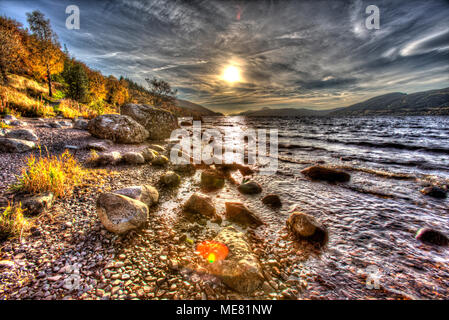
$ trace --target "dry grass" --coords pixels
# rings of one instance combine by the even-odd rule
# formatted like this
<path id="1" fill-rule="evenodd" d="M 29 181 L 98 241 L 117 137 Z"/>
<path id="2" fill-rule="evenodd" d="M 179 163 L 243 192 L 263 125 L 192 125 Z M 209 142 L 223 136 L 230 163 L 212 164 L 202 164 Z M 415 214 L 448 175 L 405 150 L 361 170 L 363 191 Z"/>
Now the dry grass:
<path id="1" fill-rule="evenodd" d="M 17 205 L 13 205 L 9 204 L 8 205 L 0 216 L 0 241 L 6 239 L 10 237 L 19 236 L 28 231 L 33 224 L 23 216 L 24 211 L 21 206 L 21 202 Z"/>
<path id="2" fill-rule="evenodd" d="M 60 156 L 48 156 L 44 157 L 40 156 L 37 160 L 33 154 L 27 160 L 27 164 L 17 182 L 12 188 L 17 191 L 24 191 L 30 193 L 52 192 L 55 197 L 63 198 L 71 195 L 75 187 L 81 183 L 87 172 L 67 150 Z"/>
<path id="3" fill-rule="evenodd" d="M 3 122 L 0 122 L 0 129 L 7 129 L 11 128 L 11 127 Z"/>
<path id="4" fill-rule="evenodd" d="M 50 117 L 55 115 L 52 107 L 45 104 L 42 99 L 35 99 L 30 97 L 25 93 L 16 89 L 16 88 L 10 86 L 6 86 L 0 85 L 0 114 L 7 114 L 14 113 L 26 116 L 31 116 Z"/>

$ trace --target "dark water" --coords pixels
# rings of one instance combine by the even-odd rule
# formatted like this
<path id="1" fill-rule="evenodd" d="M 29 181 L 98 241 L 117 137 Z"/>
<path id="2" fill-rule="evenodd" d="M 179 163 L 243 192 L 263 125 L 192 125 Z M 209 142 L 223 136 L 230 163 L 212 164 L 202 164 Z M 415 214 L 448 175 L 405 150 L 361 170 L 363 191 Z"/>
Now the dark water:
<path id="1" fill-rule="evenodd" d="M 316 274 L 317 283 L 311 283 L 305 297 L 312 291 L 325 298 L 361 298 L 378 296 L 376 292 L 366 287 L 363 279 L 368 273 L 367 268 L 377 268 L 381 286 L 386 297 L 431 298 L 449 298 L 449 249 L 422 244 L 414 238 L 416 231 L 423 227 L 431 227 L 442 231 L 449 235 L 449 213 L 448 200 L 438 200 L 423 195 L 419 192 L 422 187 L 431 183 L 449 184 L 449 117 L 419 117 L 337 118 L 272 119 L 264 118 L 220 117 L 206 119 L 205 127 L 216 127 L 229 134 L 235 133 L 237 128 L 277 128 L 279 135 L 279 160 L 277 174 L 270 176 L 257 176 L 256 180 L 263 185 L 265 193 L 272 192 L 280 194 L 284 204 L 282 210 L 275 212 L 262 206 L 259 197 L 243 197 L 234 192 L 220 194 L 222 201 L 233 198 L 241 198 L 267 222 L 268 226 L 258 231 L 262 237 L 266 237 L 276 242 L 290 212 L 296 210 L 309 213 L 326 225 L 330 233 L 329 245 L 319 255 L 311 257 L 302 264 Z M 317 162 L 340 166 L 351 173 L 351 182 L 342 184 L 333 184 L 309 181 L 299 171 Z"/>

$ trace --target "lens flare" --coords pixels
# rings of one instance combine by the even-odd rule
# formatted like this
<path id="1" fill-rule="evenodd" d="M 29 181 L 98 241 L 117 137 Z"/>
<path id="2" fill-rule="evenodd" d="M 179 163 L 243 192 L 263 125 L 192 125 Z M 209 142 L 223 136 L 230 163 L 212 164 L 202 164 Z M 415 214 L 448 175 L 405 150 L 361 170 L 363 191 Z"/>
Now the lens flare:
<path id="1" fill-rule="evenodd" d="M 224 244 L 216 241 L 210 240 L 203 242 L 197 245 L 196 252 L 210 263 L 213 263 L 217 261 L 224 260 L 227 256 L 229 252 L 228 247 Z"/>

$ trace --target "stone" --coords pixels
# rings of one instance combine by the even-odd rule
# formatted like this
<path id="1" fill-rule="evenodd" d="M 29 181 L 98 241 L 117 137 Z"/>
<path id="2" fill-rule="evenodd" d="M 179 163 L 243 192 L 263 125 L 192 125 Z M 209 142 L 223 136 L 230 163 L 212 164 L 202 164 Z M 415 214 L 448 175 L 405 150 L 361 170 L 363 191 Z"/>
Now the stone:
<path id="1" fill-rule="evenodd" d="M 254 292 L 262 286 L 264 279 L 261 266 L 256 256 L 252 251 L 247 239 L 244 234 L 236 230 L 234 227 L 230 226 L 223 229 L 214 239 L 214 241 L 225 244 L 228 248 L 229 252 L 226 258 L 212 263 L 207 266 L 211 274 L 217 276 L 230 288 L 238 292 L 248 294 Z"/>
<path id="2" fill-rule="evenodd" d="M 275 194 L 268 194 L 262 198 L 262 203 L 264 203 L 266 205 L 276 208 L 278 208 L 282 206 L 282 204 L 281 200 L 279 196 Z"/>
<path id="3" fill-rule="evenodd" d="M 257 182 L 253 181 L 248 181 L 239 185 L 238 188 L 239 191 L 244 194 L 257 194 L 262 192 L 262 188 L 261 187 Z"/>
<path id="4" fill-rule="evenodd" d="M 179 185 L 181 181 L 181 179 L 179 175 L 172 171 L 167 171 L 161 178 L 161 183 L 169 187 L 175 187 Z"/>
<path id="5" fill-rule="evenodd" d="M 125 115 L 111 114 L 105 114 L 97 117 L 89 121 L 88 128 L 90 134 L 95 137 L 102 139 L 108 139 L 114 142 L 127 144 L 140 143 L 146 140 L 149 135 L 148 131 L 140 124 L 131 118 Z"/>
<path id="6" fill-rule="evenodd" d="M 215 206 L 212 200 L 209 196 L 200 194 L 195 192 L 188 200 L 184 205 L 184 210 L 189 212 L 196 213 L 200 214 L 209 218 L 216 218 L 216 211 Z"/>
<path id="7" fill-rule="evenodd" d="M 88 130 L 88 127 L 89 121 L 84 119 L 76 119 L 74 122 L 73 127 L 74 129 L 83 130 Z"/>
<path id="8" fill-rule="evenodd" d="M 144 203 L 150 207 L 153 205 L 158 203 L 159 198 L 159 194 L 156 188 L 150 185 L 141 185 L 139 186 L 132 186 L 128 187 L 118 190 L 114 191 L 114 193 L 126 196 L 133 199 L 140 201 Z"/>
<path id="9" fill-rule="evenodd" d="M 30 141 L 17 139 L 0 137 L 0 151 L 4 152 L 15 153 L 21 153 L 30 151 L 36 148 L 36 144 L 35 143 Z"/>
<path id="10" fill-rule="evenodd" d="M 293 212 L 288 219 L 286 223 L 289 230 L 295 237 L 306 240 L 323 245 L 327 244 L 328 237 L 328 233 L 325 227 L 318 222 L 313 216 L 300 212 Z"/>
<path id="11" fill-rule="evenodd" d="M 204 170 L 201 174 L 201 186 L 203 189 L 210 190 L 214 190 L 219 189 L 224 187 L 225 183 L 225 176 L 221 173 L 216 170 L 212 170 L 211 169 L 207 170 Z"/>
<path id="12" fill-rule="evenodd" d="M 443 199 L 447 197 L 447 190 L 444 189 L 436 186 L 428 186 L 430 187 L 423 188 L 421 191 L 422 194 L 436 198 Z"/>
<path id="13" fill-rule="evenodd" d="M 313 180 L 324 180 L 330 182 L 346 182 L 350 180 L 350 176 L 348 173 L 338 170 L 318 165 L 317 165 L 306 168 L 300 172 Z"/>
<path id="14" fill-rule="evenodd" d="M 93 142 L 89 143 L 87 146 L 88 149 L 104 152 L 105 151 L 113 144 L 112 142 L 108 140 L 103 140 L 105 141 Z"/>
<path id="15" fill-rule="evenodd" d="M 148 105 L 142 104 L 126 104 L 121 106 L 120 111 L 121 115 L 129 116 L 143 126 L 149 132 L 149 139 L 154 140 L 162 140 L 170 137 L 172 131 L 179 127 L 177 117 L 171 112 Z"/>
<path id="16" fill-rule="evenodd" d="M 154 160 L 157 157 L 158 153 L 154 150 L 150 148 L 144 148 L 141 153 L 144 158 L 145 162 L 150 162 Z"/>
<path id="17" fill-rule="evenodd" d="M 24 209 L 26 209 L 25 214 L 30 215 L 37 215 L 44 211 L 45 210 L 51 208 L 53 201 L 54 197 L 53 193 L 49 192 L 45 193 L 31 196 L 21 197 L 19 201 L 21 202 L 23 210 Z"/>
<path id="18" fill-rule="evenodd" d="M 168 164 L 169 160 L 166 156 L 162 155 L 158 155 L 150 162 L 154 165 L 159 166 L 164 166 Z"/>
<path id="19" fill-rule="evenodd" d="M 51 128 L 55 128 L 58 129 L 62 128 L 62 125 L 57 122 L 49 122 L 48 124 Z"/>
<path id="20" fill-rule="evenodd" d="M 33 130 L 29 129 L 15 129 L 17 130 L 12 130 L 7 132 L 5 136 L 8 138 L 30 141 L 38 141 L 39 139 L 35 132 Z"/>
<path id="21" fill-rule="evenodd" d="M 122 160 L 122 156 L 121 156 L 120 152 L 116 151 L 112 152 L 109 152 L 99 153 L 97 158 L 95 160 L 96 163 L 100 165 L 114 165 L 118 163 Z"/>
<path id="22" fill-rule="evenodd" d="M 150 147 L 151 149 L 156 151 L 162 153 L 166 152 L 166 150 L 163 146 L 155 144 L 151 144 Z"/>
<path id="23" fill-rule="evenodd" d="M 428 228 L 421 228 L 417 233 L 415 237 L 418 240 L 424 243 L 441 246 L 448 246 L 449 244 L 449 238 L 441 232 L 439 231 Z"/>
<path id="24" fill-rule="evenodd" d="M 122 234 L 134 229 L 143 227 L 147 220 L 149 215 L 148 206 L 142 202 L 123 195 L 112 193 L 102 193 L 97 200 L 97 213 L 101 222 L 108 231 L 118 234 Z"/>
<path id="25" fill-rule="evenodd" d="M 122 159 L 125 163 L 133 165 L 144 164 L 145 162 L 145 160 L 142 154 L 138 152 L 128 152 L 124 154 L 123 153 Z"/>
<path id="26" fill-rule="evenodd" d="M 262 220 L 252 212 L 243 204 L 240 202 L 225 202 L 225 206 L 226 210 L 225 213 L 225 217 L 229 220 L 246 226 L 250 225 L 259 226 L 263 224 Z"/>

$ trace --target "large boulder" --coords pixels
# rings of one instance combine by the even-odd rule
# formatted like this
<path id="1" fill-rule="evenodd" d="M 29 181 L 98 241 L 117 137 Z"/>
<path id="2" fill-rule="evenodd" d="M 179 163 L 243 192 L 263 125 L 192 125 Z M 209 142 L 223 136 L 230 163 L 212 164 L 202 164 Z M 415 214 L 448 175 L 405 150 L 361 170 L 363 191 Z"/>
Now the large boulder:
<path id="1" fill-rule="evenodd" d="M 143 126 L 149 133 L 149 139 L 154 140 L 162 140 L 170 137 L 172 131 L 178 128 L 178 121 L 175 115 L 168 111 L 157 108 L 149 105 L 139 104 L 125 104 L 120 109 L 120 113 L 123 115 L 129 116 Z"/>
<path id="2" fill-rule="evenodd" d="M 301 171 L 304 175 L 314 180 L 324 180 L 330 182 L 346 182 L 350 180 L 350 176 L 348 173 L 338 170 L 318 165 L 316 165 L 307 168 Z"/>
<path id="3" fill-rule="evenodd" d="M 30 151 L 36 148 L 36 144 L 34 142 L 30 141 L 17 139 L 0 137 L 0 151 L 14 153 L 21 153 L 25 152 Z"/>
<path id="4" fill-rule="evenodd" d="M 141 125 L 130 117 L 125 115 L 111 114 L 106 114 L 97 117 L 89 121 L 88 128 L 90 134 L 95 137 L 103 139 L 108 139 L 118 143 L 123 143 L 127 144 L 140 143 L 146 140 L 149 135 L 148 131 Z"/>
<path id="5" fill-rule="evenodd" d="M 113 192 L 115 193 L 123 195 L 136 200 L 140 201 L 144 203 L 149 207 L 153 205 L 158 203 L 159 198 L 159 194 L 156 188 L 150 185 L 143 185 L 139 186 L 133 186 L 127 187 Z"/>
<path id="6" fill-rule="evenodd" d="M 259 226 L 263 224 L 262 220 L 251 211 L 243 204 L 240 202 L 226 202 L 225 205 L 226 210 L 225 215 L 228 220 L 233 221 L 246 226 L 250 225 Z"/>
<path id="7" fill-rule="evenodd" d="M 449 244 L 449 239 L 446 235 L 439 231 L 428 228 L 423 228 L 419 230 L 418 231 L 415 237 L 418 240 L 425 243 L 430 244 L 441 246 L 448 246 Z"/>
<path id="8" fill-rule="evenodd" d="M 97 200 L 97 213 L 101 222 L 108 231 L 118 234 L 122 234 L 130 230 L 143 227 L 148 218 L 149 210 L 147 205 L 142 202 L 123 195 L 112 193 L 102 193 Z"/>
<path id="9" fill-rule="evenodd" d="M 260 288 L 264 280 L 262 272 L 262 268 L 256 256 L 252 251 L 247 239 L 244 234 L 235 229 L 235 228 L 231 226 L 223 229 L 214 239 L 214 241 L 225 244 L 228 248 L 229 252 L 225 259 L 214 262 L 209 265 L 209 269 L 211 273 L 217 276 L 229 287 L 237 292 L 249 294 Z"/>
<path id="10" fill-rule="evenodd" d="M 225 177 L 223 173 L 216 171 L 218 170 L 214 170 L 208 169 L 210 170 L 206 170 L 201 173 L 201 186 L 203 189 L 210 190 L 214 190 L 219 189 L 224 187 L 225 183 Z"/>
<path id="11" fill-rule="evenodd" d="M 311 242 L 317 243 L 321 245 L 326 245 L 328 238 L 328 233 L 325 227 L 318 222 L 313 216 L 300 212 L 293 212 L 288 219 L 286 223 L 289 230 L 294 236 L 298 238 L 307 240 Z"/>
<path id="12" fill-rule="evenodd" d="M 17 130 L 12 130 L 7 132 L 5 136 L 8 138 L 30 141 L 38 141 L 39 139 L 35 132 L 33 130 L 29 129 L 15 129 Z"/>
<path id="13" fill-rule="evenodd" d="M 188 200 L 184 205 L 184 210 L 188 212 L 196 213 L 200 214 L 209 218 L 216 218 L 217 214 L 216 215 L 216 210 L 214 204 L 209 196 L 200 194 L 195 192 Z"/>

